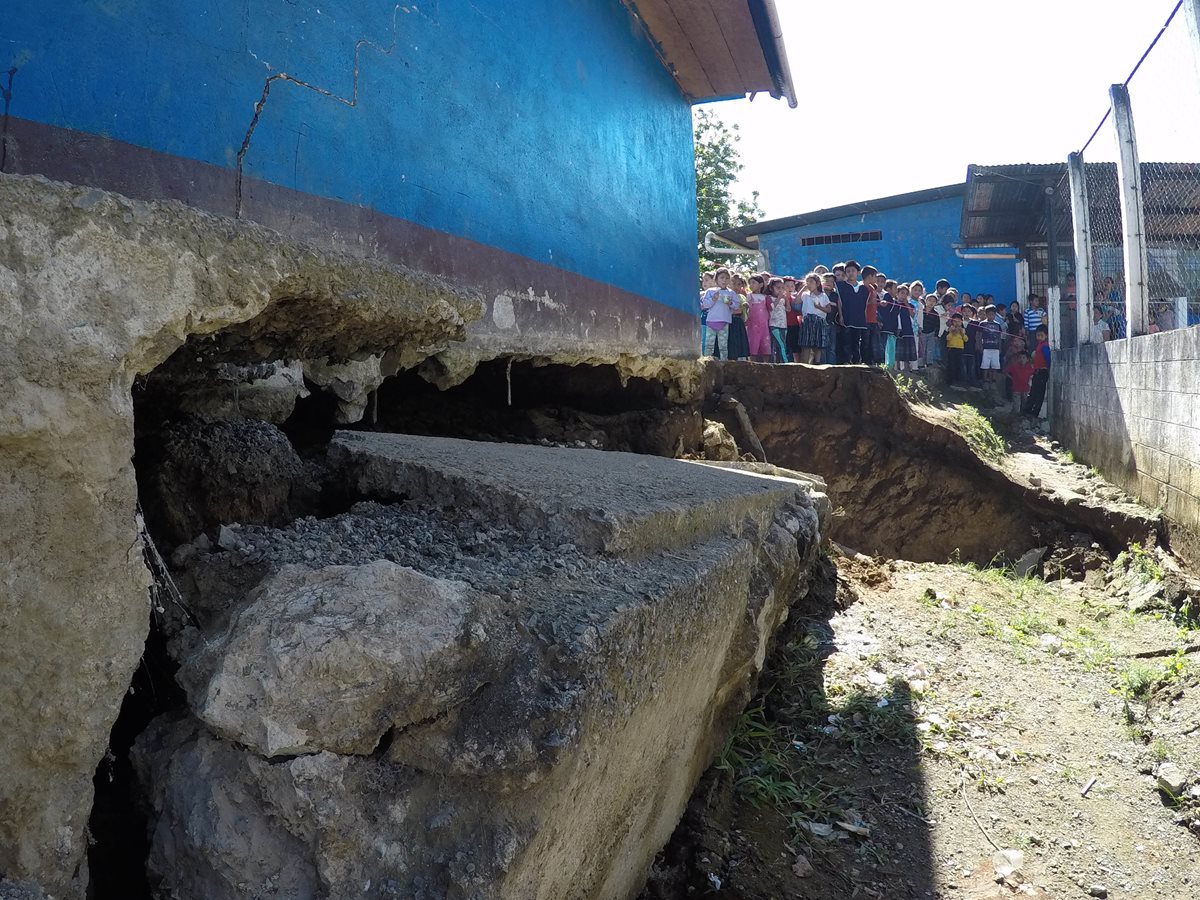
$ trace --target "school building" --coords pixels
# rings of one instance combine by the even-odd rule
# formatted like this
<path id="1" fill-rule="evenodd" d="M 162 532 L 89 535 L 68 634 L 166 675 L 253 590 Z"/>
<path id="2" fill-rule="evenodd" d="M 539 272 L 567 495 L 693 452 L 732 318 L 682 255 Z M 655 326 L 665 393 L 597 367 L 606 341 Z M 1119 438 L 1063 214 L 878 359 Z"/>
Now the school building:
<path id="1" fill-rule="evenodd" d="M 694 156 L 691 105 L 760 92 L 796 102 L 773 0 L 696 4 L 675 0 L 514 0 L 501 4 L 463 0 L 402 4 L 393 0 L 186 2 L 154 0 L 8 0 L 0 48 L 0 170 L 93 186 L 145 200 L 174 200 L 223 215 L 252 220 L 306 242 L 439 274 L 480 292 L 488 307 L 469 332 L 469 342 L 494 352 L 694 355 L 697 342 Z"/>
<path id="2" fill-rule="evenodd" d="M 938 279 L 945 278 L 960 289 L 974 294 L 989 293 L 1005 304 L 1017 298 L 1019 252 L 1012 246 L 963 247 L 961 229 L 965 183 L 957 183 L 775 219 L 726 230 L 719 236 L 765 255 L 767 269 L 775 273 L 803 275 L 819 264 L 829 265 L 852 258 L 904 280 L 920 279 L 930 291 Z"/>

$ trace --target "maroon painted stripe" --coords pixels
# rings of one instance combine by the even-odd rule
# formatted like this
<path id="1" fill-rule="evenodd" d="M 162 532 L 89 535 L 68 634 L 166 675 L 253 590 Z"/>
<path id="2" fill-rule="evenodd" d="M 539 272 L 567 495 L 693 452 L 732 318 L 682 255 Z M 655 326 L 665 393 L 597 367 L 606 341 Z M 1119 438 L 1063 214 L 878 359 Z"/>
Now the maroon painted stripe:
<path id="1" fill-rule="evenodd" d="M 468 329 L 471 341 L 505 352 L 548 353 L 587 350 L 693 357 L 698 347 L 698 317 L 632 292 L 475 241 L 349 203 L 323 198 L 256 179 L 244 178 L 242 217 L 308 244 L 364 258 L 376 258 L 433 273 L 481 291 L 489 303 L 486 315 Z M 91 134 L 9 117 L 5 171 L 93 186 L 140 200 L 174 200 L 219 215 L 234 216 L 235 171 Z M 537 298 L 548 294 L 554 303 L 516 302 L 516 329 L 503 330 L 492 319 L 492 300 L 500 293 L 527 298 L 529 288 Z"/>

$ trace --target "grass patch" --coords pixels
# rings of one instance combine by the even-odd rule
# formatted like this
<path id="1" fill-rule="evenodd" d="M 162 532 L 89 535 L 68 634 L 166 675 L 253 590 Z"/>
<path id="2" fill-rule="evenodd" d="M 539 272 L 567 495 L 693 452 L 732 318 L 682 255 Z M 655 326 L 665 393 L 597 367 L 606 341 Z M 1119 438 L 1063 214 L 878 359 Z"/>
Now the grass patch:
<path id="1" fill-rule="evenodd" d="M 855 766 L 865 764 L 858 758 L 880 745 L 919 747 L 908 683 L 897 678 L 875 691 L 829 682 L 822 691 L 823 657 L 813 636 L 804 635 L 779 648 L 756 704 L 744 711 L 718 757 L 717 767 L 732 774 L 735 788 L 757 806 L 775 808 L 789 823 L 793 839 L 808 841 L 810 823 L 832 825 L 860 803 L 854 789 L 837 776 L 848 760 Z"/>
<path id="2" fill-rule="evenodd" d="M 979 413 L 978 409 L 968 404 L 960 404 L 956 411 L 956 426 L 972 450 L 980 457 L 997 463 L 1004 459 L 1007 454 L 1007 448 L 1004 441 L 997 433 L 989 420 Z"/>

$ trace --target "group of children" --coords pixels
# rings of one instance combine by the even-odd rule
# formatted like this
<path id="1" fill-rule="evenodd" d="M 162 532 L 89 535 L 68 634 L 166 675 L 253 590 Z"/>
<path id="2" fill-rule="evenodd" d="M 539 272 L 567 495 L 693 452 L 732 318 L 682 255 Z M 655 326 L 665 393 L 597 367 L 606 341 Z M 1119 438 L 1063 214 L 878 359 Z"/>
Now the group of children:
<path id="1" fill-rule="evenodd" d="M 901 371 L 941 365 L 947 385 L 960 385 L 972 390 L 991 390 L 1011 400 L 1015 410 L 1039 416 L 1048 380 L 1050 359 L 1046 313 L 1035 295 L 1024 312 L 1016 301 L 1005 307 L 994 305 L 991 295 L 960 293 L 942 278 L 929 294 L 921 281 L 899 283 L 873 268 L 852 260 L 829 267 L 818 266 L 802 279 L 765 273 L 741 274 L 722 268 L 702 274 L 700 295 L 702 355 L 760 362 L 881 365 Z"/>

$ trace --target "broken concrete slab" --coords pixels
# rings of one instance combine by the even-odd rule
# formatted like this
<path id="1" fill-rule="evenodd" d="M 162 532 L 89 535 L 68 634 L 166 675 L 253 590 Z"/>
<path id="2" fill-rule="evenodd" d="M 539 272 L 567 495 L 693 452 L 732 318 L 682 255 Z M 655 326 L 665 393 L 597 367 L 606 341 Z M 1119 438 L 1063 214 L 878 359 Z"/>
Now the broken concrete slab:
<path id="1" fill-rule="evenodd" d="M 497 517 L 529 529 L 545 529 L 552 541 L 570 540 L 587 549 L 632 556 L 655 549 L 681 546 L 734 527 L 749 515 L 761 514 L 796 495 L 795 482 L 728 476 L 709 467 L 688 465 L 664 458 L 584 449 L 567 451 L 550 448 L 481 443 L 457 439 L 360 432 L 338 432 L 330 443 L 329 458 L 356 495 L 379 499 L 416 498 L 442 507 L 485 507 Z"/>
<path id="2" fill-rule="evenodd" d="M 776 628 L 807 588 L 827 518 L 820 512 L 807 483 L 633 455 L 375 434 L 339 434 L 330 452 L 332 476 L 347 480 L 357 493 L 384 494 L 396 503 L 366 501 L 333 518 L 238 529 L 240 549 L 199 555 L 188 563 L 187 580 L 206 567 L 265 579 L 222 616 L 198 617 L 204 633 L 175 640 L 195 716 L 161 720 L 139 739 L 135 759 L 154 814 L 150 871 L 162 896 L 247 897 L 271 889 L 345 896 L 540 898 L 633 896 L 743 704 Z M 452 592 L 443 604 L 420 601 L 437 636 L 400 649 L 387 609 L 412 602 L 412 582 Z M 338 690 L 345 691 L 348 716 L 327 707 Z M 438 648 L 414 667 L 418 645 Z"/>
<path id="3" fill-rule="evenodd" d="M 133 392 L 136 380 L 173 356 L 178 367 L 393 352 L 412 365 L 464 334 L 466 323 L 480 312 L 480 298 L 433 277 L 380 264 L 312 251 L 263 228 L 201 213 L 178 204 L 135 202 L 110 193 L 27 177 L 0 175 L 0 358 L 6 389 L 0 397 L 0 521 L 0 557 L 8 562 L 0 602 L 0 759 L 0 870 L 13 879 L 33 879 L 59 897 L 81 897 L 87 877 L 85 833 L 95 772 L 148 633 L 150 576 L 142 561 L 133 463 Z"/>

